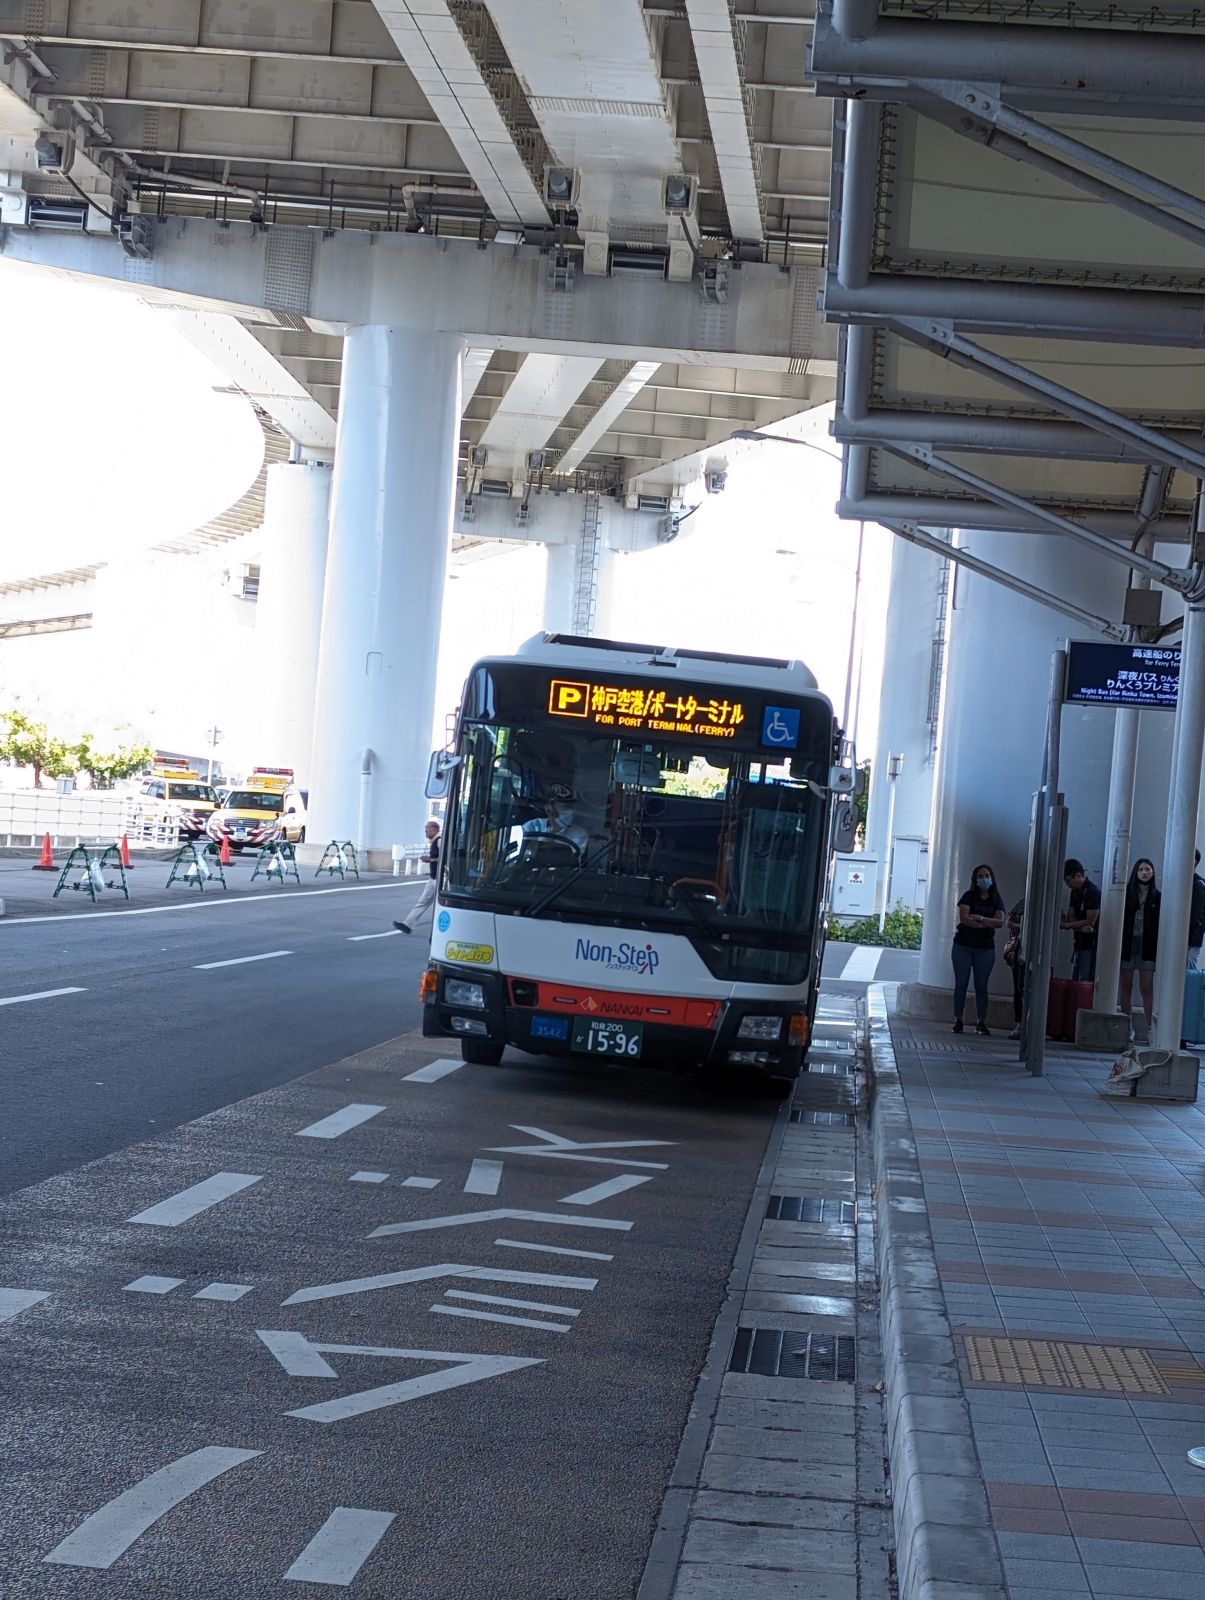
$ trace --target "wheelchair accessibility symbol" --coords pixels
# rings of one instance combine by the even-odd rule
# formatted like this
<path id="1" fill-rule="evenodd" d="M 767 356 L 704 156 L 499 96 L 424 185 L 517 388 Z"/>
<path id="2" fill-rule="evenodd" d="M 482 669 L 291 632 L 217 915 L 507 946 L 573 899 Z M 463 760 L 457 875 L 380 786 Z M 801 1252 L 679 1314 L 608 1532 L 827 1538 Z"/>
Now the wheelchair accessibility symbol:
<path id="1" fill-rule="evenodd" d="M 761 740 L 762 745 L 784 749 L 795 749 L 798 744 L 800 720 L 799 708 L 787 708 L 766 706 L 763 713 Z"/>

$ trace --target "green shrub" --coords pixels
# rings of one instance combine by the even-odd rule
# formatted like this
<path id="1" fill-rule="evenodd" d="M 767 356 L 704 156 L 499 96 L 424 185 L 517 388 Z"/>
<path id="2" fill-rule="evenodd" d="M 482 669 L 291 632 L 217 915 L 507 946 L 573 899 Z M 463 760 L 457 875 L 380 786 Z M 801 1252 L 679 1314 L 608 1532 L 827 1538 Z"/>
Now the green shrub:
<path id="1" fill-rule="evenodd" d="M 828 940 L 901 949 L 920 950 L 923 919 L 921 913 L 909 910 L 901 901 L 885 916 L 883 929 L 879 928 L 877 917 L 843 921 L 830 912 L 827 933 Z"/>

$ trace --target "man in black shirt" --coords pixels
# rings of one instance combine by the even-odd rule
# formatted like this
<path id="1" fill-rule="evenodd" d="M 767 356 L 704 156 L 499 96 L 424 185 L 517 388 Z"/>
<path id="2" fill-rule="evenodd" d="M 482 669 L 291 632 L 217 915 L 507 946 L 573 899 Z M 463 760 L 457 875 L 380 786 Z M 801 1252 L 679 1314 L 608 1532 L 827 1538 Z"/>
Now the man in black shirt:
<path id="1" fill-rule="evenodd" d="M 429 867 L 430 876 L 412 910 L 409 921 L 395 920 L 392 925 L 399 931 L 409 934 L 422 916 L 430 909 L 434 902 L 441 840 L 439 823 L 433 819 L 426 822 L 425 831 L 428 848 L 427 853 L 419 859 Z"/>
<path id="2" fill-rule="evenodd" d="M 1205 944 L 1205 880 L 1198 871 L 1194 871 L 1192 887 L 1187 958 L 1187 970 L 1199 970 L 1202 945 Z M 1202 858 L 1198 849 L 1195 853 L 1195 865 L 1198 869 Z"/>
<path id="3" fill-rule="evenodd" d="M 1097 945 L 1097 925 L 1101 904 L 1100 891 L 1086 875 L 1082 863 L 1073 857 L 1064 863 L 1064 881 L 1070 892 L 1068 909 L 1061 919 L 1062 929 L 1073 931 L 1074 947 L 1071 974 L 1072 981 L 1094 981 L 1095 976 Z"/>

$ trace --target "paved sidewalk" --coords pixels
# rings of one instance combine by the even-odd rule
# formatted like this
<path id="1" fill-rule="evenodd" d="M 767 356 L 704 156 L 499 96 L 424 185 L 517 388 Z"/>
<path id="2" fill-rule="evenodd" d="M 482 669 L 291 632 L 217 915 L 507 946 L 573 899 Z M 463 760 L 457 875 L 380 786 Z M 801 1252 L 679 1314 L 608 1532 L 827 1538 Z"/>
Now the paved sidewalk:
<path id="1" fill-rule="evenodd" d="M 699 1387 L 637 1600 L 892 1600 L 891 1514 L 884 1469 L 885 1443 L 870 1193 L 872 1180 L 866 1119 L 864 1032 L 852 999 L 828 997 L 821 1002 L 809 1071 L 800 1079 L 777 1151 L 773 1135 L 734 1266 L 730 1292 Z"/>
<path id="2" fill-rule="evenodd" d="M 938 1266 L 1012 1600 L 1099 1596 L 1106 1600 L 1197 1600 L 1205 1595 L 1205 1474 L 1186 1463 L 1187 1448 L 1205 1442 L 1205 1115 L 1200 1107 L 1101 1098 L 1110 1058 L 1051 1045 L 1044 1079 L 1029 1078 L 1006 1039 L 969 1037 L 891 1016 L 891 1031 L 917 1144 Z"/>

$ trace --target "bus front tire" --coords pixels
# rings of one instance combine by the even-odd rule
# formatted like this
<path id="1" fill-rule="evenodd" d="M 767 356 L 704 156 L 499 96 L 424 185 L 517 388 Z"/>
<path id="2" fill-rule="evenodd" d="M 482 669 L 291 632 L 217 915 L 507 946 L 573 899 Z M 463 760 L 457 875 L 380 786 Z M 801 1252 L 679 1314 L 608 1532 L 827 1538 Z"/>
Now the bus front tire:
<path id="1" fill-rule="evenodd" d="M 504 1046 L 489 1040 L 462 1038 L 460 1044 L 463 1062 L 470 1064 L 496 1066 L 500 1064 L 504 1050 Z"/>

